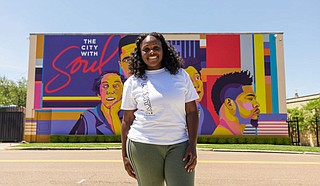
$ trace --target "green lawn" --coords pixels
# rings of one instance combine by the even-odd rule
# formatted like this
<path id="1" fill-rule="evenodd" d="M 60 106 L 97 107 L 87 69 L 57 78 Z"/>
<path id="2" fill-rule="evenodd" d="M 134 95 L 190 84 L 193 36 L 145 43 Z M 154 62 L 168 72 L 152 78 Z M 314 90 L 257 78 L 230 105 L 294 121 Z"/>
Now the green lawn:
<path id="1" fill-rule="evenodd" d="M 198 148 L 220 149 L 226 149 L 245 150 L 262 150 L 281 151 L 288 151 L 307 152 L 320 152 L 320 147 L 300 146 L 279 145 L 274 145 L 256 144 L 198 144 Z"/>
<path id="2" fill-rule="evenodd" d="M 198 144 L 197 146 L 198 148 L 215 149 L 224 149 L 229 150 L 227 149 L 238 150 L 262 150 L 283 151 L 287 151 L 308 152 L 320 152 L 320 147 L 300 146 L 277 145 L 275 145 L 253 144 Z M 30 143 L 26 144 L 20 144 L 16 146 L 12 147 L 12 149 L 19 148 L 19 149 L 24 148 L 22 149 L 33 148 L 99 148 L 103 149 L 112 148 L 121 148 L 121 144 L 119 143 Z"/>

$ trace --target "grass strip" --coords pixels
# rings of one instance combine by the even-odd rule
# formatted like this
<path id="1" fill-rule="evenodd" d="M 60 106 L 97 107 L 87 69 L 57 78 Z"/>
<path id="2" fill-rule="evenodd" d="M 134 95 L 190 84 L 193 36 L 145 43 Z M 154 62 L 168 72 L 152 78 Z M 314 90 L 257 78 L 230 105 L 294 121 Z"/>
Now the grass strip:
<path id="1" fill-rule="evenodd" d="M 320 152 L 320 147 L 301 146 L 279 145 L 254 144 L 198 144 L 197 147 L 200 148 L 212 149 L 241 150 L 260 150 L 281 151 L 287 151 L 308 152 Z M 26 144 L 19 144 L 16 146 L 11 147 L 14 148 L 67 148 L 121 148 L 121 144 L 119 143 L 28 143 Z"/>

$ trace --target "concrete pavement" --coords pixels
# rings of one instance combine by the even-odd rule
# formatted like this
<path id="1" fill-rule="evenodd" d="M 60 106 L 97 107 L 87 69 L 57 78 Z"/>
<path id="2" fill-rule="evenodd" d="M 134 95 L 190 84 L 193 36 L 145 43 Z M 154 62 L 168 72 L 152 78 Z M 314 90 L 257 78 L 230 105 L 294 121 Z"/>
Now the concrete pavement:
<path id="1" fill-rule="evenodd" d="M 4 150 L 9 149 L 9 148 L 17 145 L 20 144 L 20 143 L 13 142 L 15 143 L 9 142 L 0 142 L 0 150 Z"/>
<path id="2" fill-rule="evenodd" d="M 137 185 L 136 181 L 128 176 L 123 167 L 120 150 L 56 150 L 52 151 L 48 150 L 0 150 L 0 185 L 76 185 L 80 184 L 91 185 L 110 185 L 114 186 Z M 318 175 L 320 171 L 320 156 L 305 154 L 253 153 L 232 152 L 198 151 L 198 164 L 196 170 L 196 186 L 206 185 L 239 186 L 258 185 L 262 186 L 277 185 L 319 185 L 320 179 Z"/>

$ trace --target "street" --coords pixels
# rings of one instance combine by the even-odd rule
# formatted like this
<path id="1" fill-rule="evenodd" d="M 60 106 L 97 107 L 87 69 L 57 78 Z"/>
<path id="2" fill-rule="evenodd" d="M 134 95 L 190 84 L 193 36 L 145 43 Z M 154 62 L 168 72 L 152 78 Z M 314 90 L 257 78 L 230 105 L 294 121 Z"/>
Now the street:
<path id="1" fill-rule="evenodd" d="M 36 151 L 26 150 L 0 150 L 0 185 L 77 185 L 81 184 L 90 185 L 107 185 L 114 186 L 137 185 L 136 181 L 127 175 L 123 167 L 121 156 L 121 150 L 40 150 Z M 319 185 L 320 181 L 319 173 L 320 171 L 320 156 L 309 154 L 262 153 L 236 152 L 220 152 L 206 151 L 198 150 L 198 164 L 196 170 L 196 185 L 261 185 Z"/>

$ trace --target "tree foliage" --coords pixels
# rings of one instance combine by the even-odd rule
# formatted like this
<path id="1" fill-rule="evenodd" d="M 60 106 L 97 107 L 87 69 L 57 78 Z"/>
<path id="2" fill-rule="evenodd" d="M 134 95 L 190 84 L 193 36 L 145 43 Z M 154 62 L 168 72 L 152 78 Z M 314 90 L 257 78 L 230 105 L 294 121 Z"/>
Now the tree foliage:
<path id="1" fill-rule="evenodd" d="M 317 117 L 319 121 L 320 111 L 320 96 L 318 99 L 311 101 L 310 101 L 305 105 L 300 108 L 297 107 L 292 109 L 287 109 L 288 117 L 289 120 L 293 120 L 296 118 L 298 119 L 300 128 L 302 130 L 307 130 L 311 129 L 315 127 L 315 118 Z"/>
<path id="2" fill-rule="evenodd" d="M 26 107 L 27 82 L 25 78 L 22 78 L 16 81 L 10 80 L 4 76 L 2 77 L 0 77 L 0 105 L 5 106 L 13 105 Z"/>

